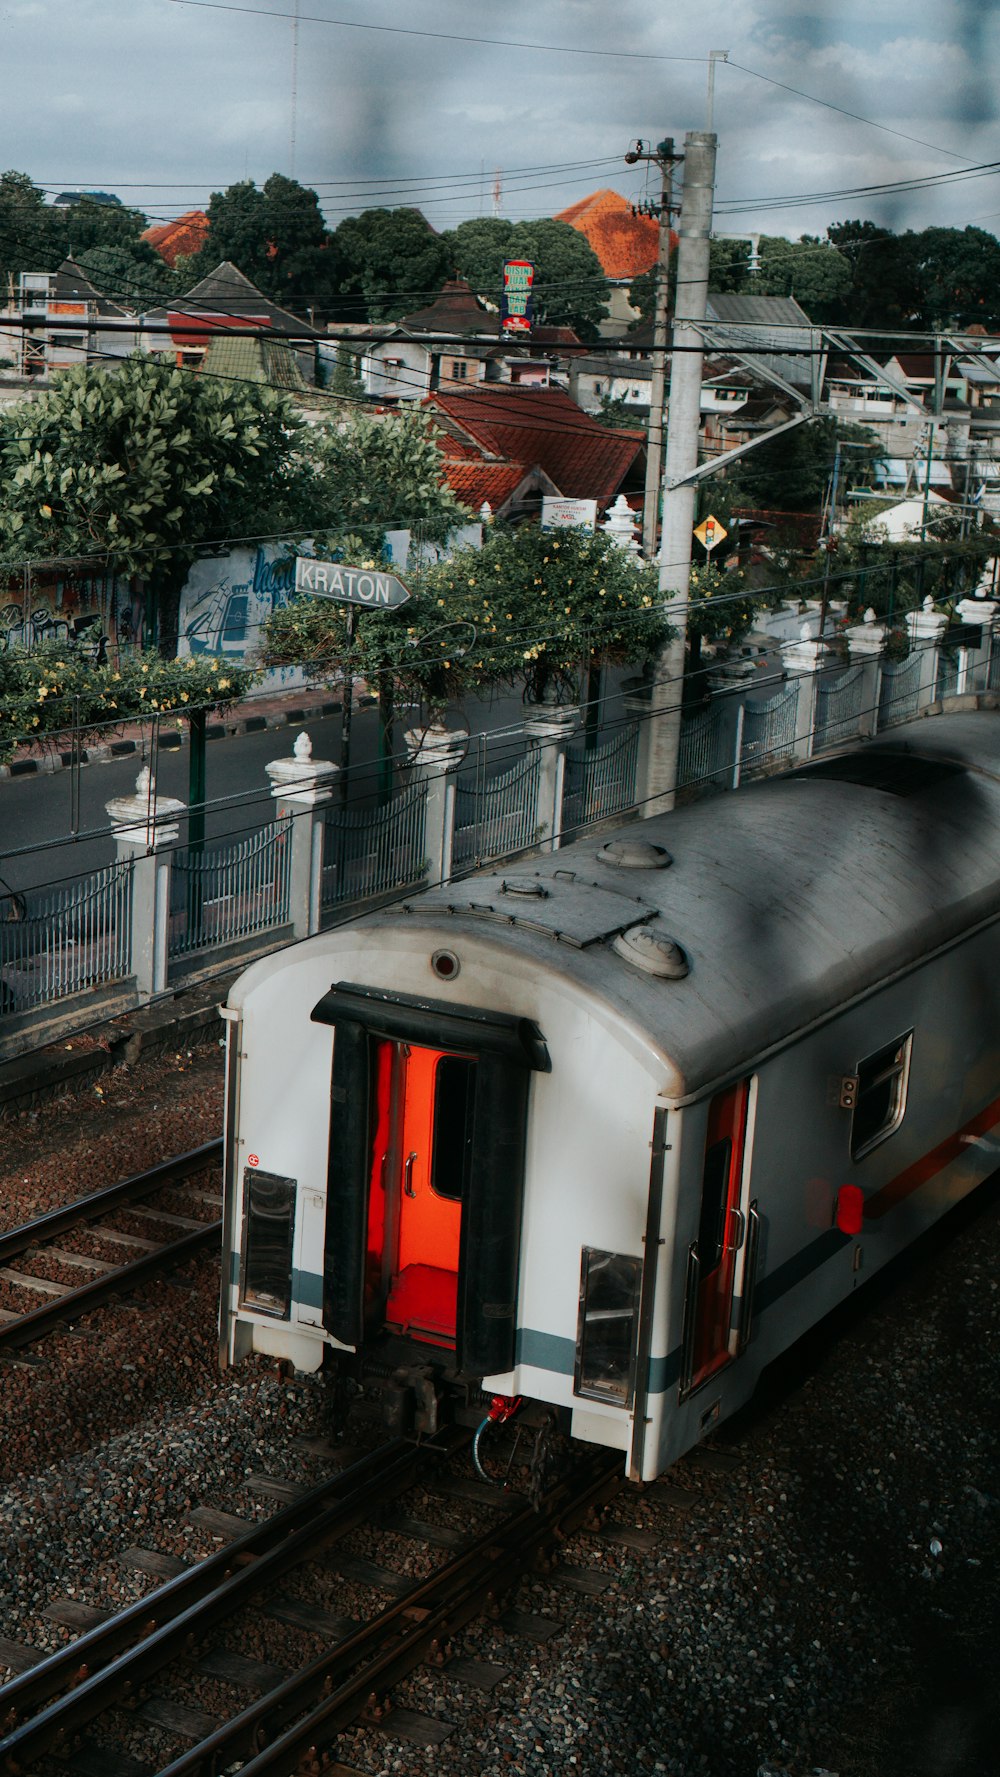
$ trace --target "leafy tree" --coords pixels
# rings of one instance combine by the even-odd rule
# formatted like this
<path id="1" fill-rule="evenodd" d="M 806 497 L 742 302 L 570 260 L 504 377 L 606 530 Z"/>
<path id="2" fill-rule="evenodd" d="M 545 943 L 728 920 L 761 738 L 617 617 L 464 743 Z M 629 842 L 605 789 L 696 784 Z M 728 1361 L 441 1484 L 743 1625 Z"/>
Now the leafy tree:
<path id="1" fill-rule="evenodd" d="M 378 556 L 388 529 L 410 529 L 418 540 L 439 543 L 472 516 L 456 498 L 443 477 L 442 458 L 435 431 L 421 412 L 403 411 L 383 418 L 356 412 L 346 420 L 336 415 L 309 429 L 306 440 L 310 479 L 308 502 L 311 527 L 328 548 L 342 547 L 348 539 L 367 555 Z"/>
<path id="2" fill-rule="evenodd" d="M 585 339 L 595 338 L 600 321 L 606 317 L 607 282 L 601 264 L 585 236 L 569 224 L 552 219 L 513 223 L 500 218 L 477 218 L 460 225 L 443 238 L 455 268 L 483 299 L 498 305 L 502 286 L 502 265 L 506 258 L 526 258 L 535 265 L 534 310 L 536 320 L 542 324 L 570 326 Z"/>
<path id="3" fill-rule="evenodd" d="M 329 393 L 360 401 L 365 395 L 364 383 L 359 371 L 357 355 L 342 341 L 337 347 L 335 364 L 333 370 L 327 374 L 326 387 Z"/>
<path id="4" fill-rule="evenodd" d="M 96 248 L 123 248 L 142 249 L 162 264 L 160 257 L 150 245 L 140 240 L 147 225 L 147 218 L 138 210 L 115 203 L 102 203 L 84 196 L 79 202 L 59 212 L 65 243 L 65 255 L 78 260 L 83 252 Z"/>
<path id="5" fill-rule="evenodd" d="M 851 286 L 845 297 L 845 319 L 854 326 L 913 325 L 919 307 L 915 260 L 912 252 L 913 234 L 899 238 L 889 229 L 869 221 L 853 220 L 828 227 L 828 237 L 848 263 L 851 271 Z"/>
<path id="6" fill-rule="evenodd" d="M 977 322 L 991 328 L 1000 322 L 1000 243 L 995 236 L 979 228 L 969 226 L 964 229 L 933 227 L 921 231 L 912 242 L 924 324 L 965 327 Z"/>
<path id="7" fill-rule="evenodd" d="M 301 313 L 313 309 L 326 313 L 332 308 L 338 281 L 336 254 L 314 191 L 276 172 L 259 189 L 252 180 L 243 180 L 211 196 L 208 211 L 210 229 L 204 245 L 184 266 L 196 279 L 210 273 L 222 260 L 230 260 L 271 300 Z"/>
<path id="8" fill-rule="evenodd" d="M 582 671 L 593 661 L 640 661 L 658 650 L 671 632 L 662 615 L 655 567 L 640 566 L 605 534 L 568 530 L 553 534 L 532 526 L 508 527 L 498 524 L 488 529 L 481 549 L 466 548 L 409 578 L 411 602 L 393 612 L 359 612 L 353 641 L 348 642 L 344 609 L 326 601 L 295 600 L 268 621 L 264 658 L 269 665 L 304 661 L 332 677 L 349 671 L 363 674 L 385 700 L 398 686 L 436 711 L 469 689 L 521 683 L 528 699 L 540 702 L 548 693 L 577 692 Z"/>
<path id="9" fill-rule="evenodd" d="M 135 311 L 153 308 L 189 286 L 180 282 L 173 271 L 148 243 L 138 242 L 135 248 L 124 245 L 93 246 L 77 256 L 77 262 L 101 295 Z"/>
<path id="10" fill-rule="evenodd" d="M 0 174 L 0 277 L 17 276 L 23 271 L 53 272 L 65 256 L 61 215 L 46 204 L 44 192 L 25 174 L 13 170 Z"/>
<path id="11" fill-rule="evenodd" d="M 709 290 L 721 293 L 740 291 L 746 288 L 749 274 L 750 242 L 737 239 L 712 237 L 710 245 Z M 650 321 L 654 318 L 657 271 L 655 267 L 633 279 L 629 289 L 629 302 L 639 313 L 641 321 Z M 677 251 L 671 253 L 668 275 L 668 307 L 672 313 L 675 303 L 677 265 Z"/>
<path id="12" fill-rule="evenodd" d="M 841 318 L 851 285 L 851 266 L 833 243 L 813 236 L 803 236 L 796 242 L 780 237 L 761 236 L 759 244 L 759 268 L 748 286 L 756 294 L 794 297 L 812 321 L 823 322 Z"/>
<path id="13" fill-rule="evenodd" d="M 734 464 L 728 478 L 736 501 L 762 509 L 789 512 L 819 512 L 834 463 L 838 438 L 853 445 L 852 466 L 867 448 L 873 461 L 878 457 L 879 443 L 867 429 L 825 417 L 805 422 L 771 441 L 758 445 Z"/>
<path id="14" fill-rule="evenodd" d="M 106 561 L 120 573 L 144 576 L 157 604 L 161 638 L 172 652 L 181 584 L 200 546 L 297 526 L 308 519 L 308 486 L 295 447 L 301 423 L 284 399 L 258 384 L 232 385 L 170 369 L 137 355 L 114 372 L 90 366 L 65 371 L 39 399 L 0 414 L 0 556 L 9 560 L 67 558 Z"/>
<path id="15" fill-rule="evenodd" d="M 340 299 L 338 306 L 338 318 L 380 321 L 397 319 L 429 303 L 454 269 L 442 237 L 436 235 L 420 211 L 412 208 L 388 209 L 375 208 L 344 219 L 331 237 L 338 265 Z"/>

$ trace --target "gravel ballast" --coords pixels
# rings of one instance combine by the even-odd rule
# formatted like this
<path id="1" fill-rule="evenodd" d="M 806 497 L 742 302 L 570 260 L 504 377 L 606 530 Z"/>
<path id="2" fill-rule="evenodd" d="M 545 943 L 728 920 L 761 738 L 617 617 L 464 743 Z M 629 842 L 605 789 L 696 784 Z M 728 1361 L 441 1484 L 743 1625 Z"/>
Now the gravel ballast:
<path id="1" fill-rule="evenodd" d="M 1000 1541 L 998 1370 L 1000 1347 L 1000 1212 L 995 1195 L 925 1251 L 890 1292 L 879 1286 L 775 1383 L 750 1416 L 647 1491 L 623 1490 L 601 1530 L 577 1534 L 559 1548 L 559 1563 L 579 1574 L 537 1573 L 501 1604 L 501 1619 L 472 1623 L 452 1653 L 503 1669 L 492 1689 L 450 1678 L 447 1666 L 421 1668 L 393 1692 L 391 1703 L 449 1725 L 449 1737 L 426 1747 L 393 1730 L 393 1716 L 345 1736 L 339 1758 L 371 1776 L 488 1777 L 653 1772 L 679 1777 L 754 1777 L 759 1770 L 803 1777 L 817 1768 L 847 1777 L 978 1777 L 1000 1764 L 1000 1617 L 994 1587 Z M 131 1309 L 102 1311 L 82 1334 L 64 1336 L 4 1369 L 4 1435 L 0 1451 L 0 1636 L 50 1650 L 71 1638 L 44 1610 L 59 1598 L 117 1609 L 155 1584 L 121 1559 L 136 1545 L 191 1559 L 219 1545 L 189 1521 L 196 1505 L 260 1518 L 275 1508 L 250 1482 L 263 1473 L 311 1485 L 330 1465 L 300 1441 L 328 1434 L 331 1392 L 322 1378 L 286 1378 L 258 1361 L 222 1377 L 217 1370 L 217 1262 L 210 1255 Z M 221 1055 L 209 1047 L 115 1070 L 95 1090 L 7 1122 L 0 1185 L 0 1221 L 6 1227 L 217 1134 L 221 1119 Z M 246 1631 L 246 1653 L 292 1661 L 316 1638 L 275 1625 Z M 404 1573 L 424 1570 L 424 1551 L 396 1537 L 380 1545 L 365 1530 L 349 1546 Z M 449 1522 L 443 1501 L 415 1495 L 400 1510 Z M 329 1609 L 348 1596 L 327 1573 L 312 1592 Z M 220 1695 L 192 1676 L 191 1705 L 218 1708 Z M 363 1424 L 351 1443 L 378 1435 Z"/>

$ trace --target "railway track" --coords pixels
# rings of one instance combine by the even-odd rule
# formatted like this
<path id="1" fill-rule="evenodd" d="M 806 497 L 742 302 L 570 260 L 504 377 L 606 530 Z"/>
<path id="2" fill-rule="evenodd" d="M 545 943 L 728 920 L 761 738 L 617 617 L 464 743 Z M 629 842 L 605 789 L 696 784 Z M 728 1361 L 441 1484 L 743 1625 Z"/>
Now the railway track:
<path id="1" fill-rule="evenodd" d="M 621 1489 L 620 1464 L 604 1451 L 592 1453 L 544 1492 L 537 1510 L 525 1496 L 440 1474 L 447 1459 L 465 1449 L 470 1435 L 452 1428 L 420 1446 L 397 1440 L 351 1465 L 261 1525 L 245 1529 L 223 1549 L 182 1572 L 141 1601 L 20 1674 L 0 1690 L 0 1768 L 14 1775 L 50 1769 L 53 1756 L 67 1772 L 157 1770 L 165 1777 L 203 1777 L 235 1766 L 256 1774 L 306 1771 L 346 1728 L 366 1718 L 399 1679 L 442 1648 L 471 1618 L 492 1606 L 554 1542 Z M 349 1580 L 366 1581 L 377 1601 L 363 1622 L 312 1610 L 323 1650 L 296 1670 L 287 1672 L 227 1651 L 219 1639 L 271 1611 L 279 1617 L 290 1576 L 317 1561 Z M 434 1570 L 415 1581 L 336 1549 L 345 1536 L 373 1520 L 434 1550 Z M 463 1533 L 410 1518 L 397 1509 L 401 1496 L 417 1485 L 490 1507 L 488 1524 Z M 182 1699 L 190 1697 L 192 1672 L 230 1676 L 256 1694 L 229 1719 L 213 1721 L 168 1697 L 172 1669 Z M 144 1725 L 192 1743 L 150 1763 L 132 1751 Z M 128 1753 L 121 1752 L 123 1720 L 127 1727 Z M 102 1717 L 110 1720 L 106 1741 L 101 1740 Z"/>
<path id="2" fill-rule="evenodd" d="M 205 1220 L 143 1205 L 165 1189 L 185 1184 L 221 1161 L 222 1143 L 217 1139 L 0 1234 L 0 1282 L 28 1296 L 44 1296 L 42 1303 L 22 1310 L 0 1308 L 0 1356 L 30 1345 L 88 1312 L 126 1295 L 153 1277 L 176 1266 L 220 1239 L 221 1224 L 218 1219 Z M 135 1254 L 120 1264 L 64 1248 L 59 1242 L 86 1230 L 102 1242 Z M 76 1286 L 55 1281 L 27 1268 L 40 1256 L 64 1269 L 83 1271 L 86 1280 Z M 148 1222 L 148 1235 L 116 1228 L 113 1220 L 124 1212 Z"/>

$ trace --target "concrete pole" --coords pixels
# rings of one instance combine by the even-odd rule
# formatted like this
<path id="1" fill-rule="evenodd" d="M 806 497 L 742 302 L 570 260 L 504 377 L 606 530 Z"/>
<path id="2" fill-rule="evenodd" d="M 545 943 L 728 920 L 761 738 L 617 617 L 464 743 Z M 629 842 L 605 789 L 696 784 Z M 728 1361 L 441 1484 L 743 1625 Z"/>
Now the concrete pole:
<path id="1" fill-rule="evenodd" d="M 666 386 L 666 352 L 668 340 L 669 274 L 671 243 L 672 179 L 675 158 L 673 139 L 667 138 L 657 146 L 656 155 L 662 175 L 657 264 L 646 471 L 643 512 L 643 552 L 650 561 L 655 554 L 658 528 L 662 469 L 663 430 Z"/>
<path id="2" fill-rule="evenodd" d="M 117 860 L 132 865 L 131 949 L 130 972 L 134 976 L 138 1000 L 145 1001 L 166 990 L 168 980 L 170 895 L 172 852 L 179 838 L 179 819 L 186 805 L 176 798 L 158 796 L 148 767 L 144 767 L 138 776 L 134 795 L 113 799 L 106 804 L 116 844 Z"/>
<path id="3" fill-rule="evenodd" d="M 677 777 L 693 528 L 696 508 L 696 488 L 687 478 L 698 465 L 703 354 L 701 334 L 692 323 L 702 322 L 706 315 L 717 136 L 707 132 L 688 132 L 685 138 L 684 174 L 679 225 L 678 273 L 668 415 L 659 582 L 664 611 L 677 633 L 657 659 L 652 690 L 647 782 L 642 788 L 642 815 L 657 815 L 673 807 Z"/>
<path id="4" fill-rule="evenodd" d="M 310 737 L 303 731 L 295 740 L 292 757 L 272 761 L 265 766 L 279 819 L 288 819 L 291 852 L 289 870 L 289 917 L 295 939 L 319 932 L 322 916 L 322 882 L 324 823 L 324 810 L 331 800 L 333 785 L 340 768 L 331 761 L 313 759 Z"/>

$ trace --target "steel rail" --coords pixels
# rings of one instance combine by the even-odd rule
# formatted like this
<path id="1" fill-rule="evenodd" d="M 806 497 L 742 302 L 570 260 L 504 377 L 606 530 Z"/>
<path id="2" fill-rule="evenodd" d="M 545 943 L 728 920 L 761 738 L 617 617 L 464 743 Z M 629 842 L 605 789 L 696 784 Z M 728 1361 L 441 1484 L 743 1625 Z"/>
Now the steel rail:
<path id="1" fill-rule="evenodd" d="M 294 1563 L 309 1559 L 316 1548 L 342 1537 L 370 1516 L 373 1502 L 381 1502 L 411 1485 L 425 1465 L 457 1449 L 467 1436 L 450 1429 L 419 1446 L 396 1439 L 314 1489 L 294 1506 L 210 1557 L 0 1689 L 0 1709 L 6 1731 L 0 1739 L 0 1758 L 6 1771 L 24 1770 L 39 1756 L 130 1695 L 149 1677 L 177 1658 L 218 1621 L 244 1606 L 254 1594 L 279 1584 Z M 29 1719 L 14 1725 L 17 1712 L 43 1704 Z"/>
<path id="2" fill-rule="evenodd" d="M 0 1234 L 0 1264 L 4 1264 L 33 1247 L 54 1239 L 82 1223 L 90 1222 L 127 1202 L 134 1201 L 175 1180 L 185 1178 L 222 1158 L 222 1138 L 215 1139 L 151 1168 L 146 1172 L 132 1175 L 116 1183 Z"/>
<path id="3" fill-rule="evenodd" d="M 413 1669 L 432 1647 L 439 1646 L 520 1579 L 543 1545 L 575 1526 L 597 1504 L 621 1490 L 624 1483 L 619 1454 L 602 1453 L 585 1463 L 584 1472 L 554 1485 L 538 1509 L 526 1503 L 501 1527 L 486 1534 L 390 1606 L 353 1636 L 242 1712 L 240 1716 L 162 1769 L 158 1777 L 209 1777 L 250 1752 L 239 1768 L 244 1777 L 288 1777 L 312 1766 L 336 1733 L 355 1722 L 373 1696 L 379 1696 Z M 275 1725 L 306 1708 L 311 1712 L 261 1748 L 269 1717 Z"/>

